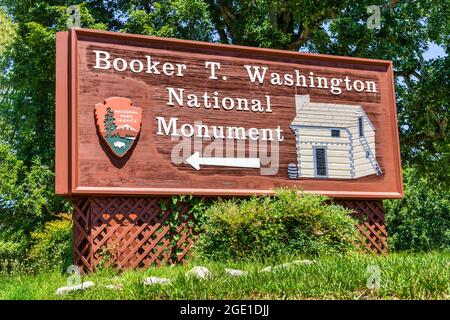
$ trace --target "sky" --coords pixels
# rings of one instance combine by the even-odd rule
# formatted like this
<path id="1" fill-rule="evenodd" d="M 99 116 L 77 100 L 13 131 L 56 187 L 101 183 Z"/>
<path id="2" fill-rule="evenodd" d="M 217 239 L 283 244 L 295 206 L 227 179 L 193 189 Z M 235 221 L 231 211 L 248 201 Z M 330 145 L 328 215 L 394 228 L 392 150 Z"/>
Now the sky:
<path id="1" fill-rule="evenodd" d="M 427 60 L 439 57 L 443 57 L 445 56 L 445 52 L 443 48 L 433 43 L 430 43 L 429 48 L 425 53 L 423 57 Z"/>

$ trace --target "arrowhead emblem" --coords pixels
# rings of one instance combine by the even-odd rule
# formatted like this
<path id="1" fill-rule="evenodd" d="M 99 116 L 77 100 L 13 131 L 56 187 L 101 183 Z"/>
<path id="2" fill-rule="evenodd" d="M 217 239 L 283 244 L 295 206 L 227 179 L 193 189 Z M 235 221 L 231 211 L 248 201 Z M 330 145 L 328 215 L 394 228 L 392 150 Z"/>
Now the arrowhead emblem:
<path id="1" fill-rule="evenodd" d="M 97 130 L 113 154 L 117 157 L 121 158 L 125 156 L 134 144 L 141 130 L 142 114 L 143 112 L 141 108 L 133 106 L 131 100 L 127 98 L 117 97 L 105 99 L 104 103 L 95 104 L 95 115 Z"/>

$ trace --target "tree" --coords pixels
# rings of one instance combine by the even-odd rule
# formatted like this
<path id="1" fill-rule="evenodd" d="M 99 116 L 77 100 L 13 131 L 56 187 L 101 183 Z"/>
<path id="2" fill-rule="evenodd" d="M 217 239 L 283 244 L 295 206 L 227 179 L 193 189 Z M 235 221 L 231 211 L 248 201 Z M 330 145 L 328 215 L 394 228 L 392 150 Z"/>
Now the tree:
<path id="1" fill-rule="evenodd" d="M 11 88 L 5 83 L 6 76 L 6 72 L 11 61 L 8 58 L 9 52 L 14 41 L 16 34 L 16 25 L 12 21 L 10 17 L 8 17 L 4 9 L 0 7 L 0 104 L 4 104 L 8 102 L 9 98 L 13 92 Z M 0 117 L 0 130 L 3 131 L 5 130 L 4 119 Z"/>
<path id="2" fill-rule="evenodd" d="M 2 57 L 3 58 L 6 51 L 9 47 L 14 41 L 15 34 L 16 30 L 15 25 L 11 19 L 11 18 L 7 16 L 5 10 L 0 7 L 0 57 Z"/>
<path id="3" fill-rule="evenodd" d="M 405 170 L 403 175 L 405 183 L 405 198 L 400 200 L 391 200 L 385 201 L 388 235 L 388 239 L 390 250 L 399 250 L 422 251 L 441 249 L 449 251 L 450 247 L 450 194 L 448 190 L 438 185 L 430 189 L 431 183 L 427 177 L 422 177 L 418 176 L 414 169 L 409 168 Z"/>
<path id="4" fill-rule="evenodd" d="M 66 30 L 67 6 L 59 1 L 48 3 L 44 1 L 0 1 L 1 12 L 0 31 L 1 50 L 0 61 L 0 222 L 0 249 L 11 246 L 8 244 L 20 244 L 13 251 L 20 260 L 26 251 L 33 231 L 41 229 L 47 221 L 54 219 L 56 213 L 68 211 L 67 201 L 54 195 L 53 173 L 54 169 L 54 111 L 55 97 L 54 93 L 55 83 L 55 31 Z M 86 25 L 96 28 L 107 28 L 103 25 L 95 22 L 85 6 L 81 6 L 82 18 Z M 5 32 L 11 29 L 15 32 Z M 3 258 L 0 250 L 0 260 Z"/>
<path id="5" fill-rule="evenodd" d="M 204 41 L 212 41 L 213 37 L 213 28 L 208 7 L 204 1 L 200 0 L 176 0 L 172 1 L 131 1 L 131 5 L 127 15 L 128 18 L 122 27 L 123 31 L 134 33 L 167 37 Z"/>
<path id="6" fill-rule="evenodd" d="M 107 108 L 107 112 L 105 115 L 104 123 L 106 132 L 107 132 L 107 135 L 112 136 L 112 134 L 116 129 L 114 114 L 111 108 Z"/>

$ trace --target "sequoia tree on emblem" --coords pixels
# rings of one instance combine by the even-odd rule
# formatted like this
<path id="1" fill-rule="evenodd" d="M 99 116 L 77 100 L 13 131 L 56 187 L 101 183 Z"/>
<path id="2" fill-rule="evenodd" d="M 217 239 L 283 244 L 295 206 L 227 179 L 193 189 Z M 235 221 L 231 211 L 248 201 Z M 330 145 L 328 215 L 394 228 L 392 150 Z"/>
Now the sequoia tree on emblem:
<path id="1" fill-rule="evenodd" d="M 133 106 L 131 99 L 120 97 L 113 97 L 105 100 L 104 103 L 95 104 L 95 114 L 97 129 L 100 135 L 114 155 L 120 158 L 126 155 L 135 142 L 141 130 L 142 112 L 141 108 Z"/>

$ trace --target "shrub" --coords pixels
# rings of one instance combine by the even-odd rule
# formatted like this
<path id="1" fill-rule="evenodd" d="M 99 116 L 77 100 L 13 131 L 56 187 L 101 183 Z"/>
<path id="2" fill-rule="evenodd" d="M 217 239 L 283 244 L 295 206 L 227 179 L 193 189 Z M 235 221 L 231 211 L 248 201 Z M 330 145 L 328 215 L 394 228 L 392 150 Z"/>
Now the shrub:
<path id="1" fill-rule="evenodd" d="M 59 269 L 66 269 L 64 268 L 72 263 L 72 224 L 70 214 L 59 214 L 57 220 L 47 222 L 44 226 L 43 230 L 39 231 L 33 232 L 31 236 L 34 241 L 34 243 L 29 252 L 28 257 L 30 261 L 35 267 L 39 271 Z"/>
<path id="2" fill-rule="evenodd" d="M 356 231 L 354 226 L 356 222 L 350 215 L 350 211 L 338 205 L 330 204 L 327 197 L 304 193 L 298 194 L 296 189 L 279 189 L 273 197 L 253 197 L 249 199 L 220 200 L 212 204 L 205 212 L 203 229 L 195 243 L 194 251 L 196 255 L 214 260 L 265 259 L 288 255 L 344 254 L 353 250 Z"/>
<path id="3" fill-rule="evenodd" d="M 385 207 L 388 232 L 388 239 L 390 248 L 394 250 L 427 251 L 435 249 L 450 250 L 450 194 L 447 187 L 434 183 L 427 177 L 420 176 L 416 170 L 409 168 L 404 170 L 403 176 L 405 197 L 400 200 L 390 200 L 384 202 Z"/>
<path id="4" fill-rule="evenodd" d="M 2 226 L 2 230 L 8 230 L 8 232 L 22 232 L 27 235 L 34 231 L 42 228 L 45 222 L 54 219 L 54 212 L 58 212 L 57 209 L 61 208 L 65 210 L 69 209 L 63 198 L 54 196 L 54 186 L 53 188 L 54 175 L 51 168 L 43 164 L 38 157 L 34 158 L 30 164 L 25 164 L 24 161 L 19 159 L 12 147 L 6 144 L 0 143 L 0 219 Z"/>
<path id="5" fill-rule="evenodd" d="M 25 249 L 26 245 L 22 242 L 18 241 L 17 242 L 11 241 L 0 240 L 0 275 L 7 275 L 20 273 L 24 269 L 24 265 Z"/>

